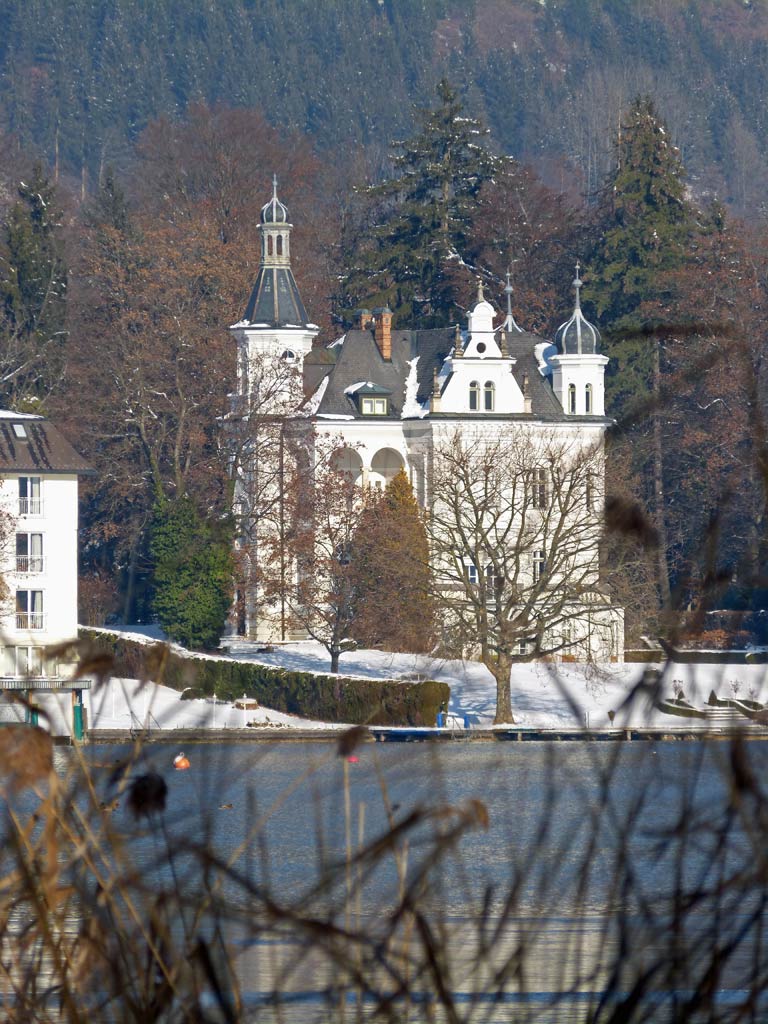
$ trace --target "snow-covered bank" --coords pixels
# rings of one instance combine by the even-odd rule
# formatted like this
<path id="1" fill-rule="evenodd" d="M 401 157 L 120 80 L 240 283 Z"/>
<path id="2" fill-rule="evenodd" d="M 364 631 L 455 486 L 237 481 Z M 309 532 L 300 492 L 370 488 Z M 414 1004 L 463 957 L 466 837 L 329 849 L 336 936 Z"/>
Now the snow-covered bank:
<path id="1" fill-rule="evenodd" d="M 515 665 L 512 678 L 512 703 L 517 724 L 524 728 L 551 729 L 587 726 L 591 729 L 623 727 L 694 730 L 713 727 L 707 720 L 672 716 L 654 707 L 651 693 L 642 687 L 628 703 L 627 698 L 641 679 L 645 666 L 634 664 L 597 666 L 533 664 Z M 242 728 L 249 722 L 276 728 L 322 728 L 322 724 L 263 708 L 245 711 L 229 703 L 207 700 L 182 701 L 177 691 L 152 684 L 142 687 L 136 681 L 112 680 L 91 692 L 89 722 L 92 729 L 125 729 L 140 727 L 148 722 L 150 728 Z M 450 713 L 474 727 L 491 727 L 495 708 L 495 683 L 489 672 L 477 662 L 441 660 L 422 655 L 394 654 L 377 651 L 354 651 L 341 656 L 342 674 L 368 678 L 430 678 L 447 682 L 451 689 Z M 672 698 L 681 687 L 687 698 L 699 707 L 704 704 L 713 688 L 719 696 L 768 701 L 768 665 L 672 665 L 662 670 L 661 694 Z M 285 645 L 266 651 L 256 645 L 239 642 L 230 656 L 234 659 L 252 661 L 293 670 L 327 672 L 330 659 L 320 644 L 305 642 Z"/>

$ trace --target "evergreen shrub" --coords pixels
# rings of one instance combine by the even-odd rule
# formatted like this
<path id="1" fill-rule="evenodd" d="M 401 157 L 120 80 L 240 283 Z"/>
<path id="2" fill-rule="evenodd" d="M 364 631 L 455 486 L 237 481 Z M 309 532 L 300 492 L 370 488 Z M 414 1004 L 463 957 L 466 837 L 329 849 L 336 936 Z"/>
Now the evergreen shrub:
<path id="1" fill-rule="evenodd" d="M 450 689 L 446 683 L 430 680 L 418 682 L 402 682 L 395 680 L 373 680 L 295 671 L 228 659 L 196 658 L 173 650 L 163 643 L 149 645 L 100 630 L 80 629 L 80 638 L 89 641 L 99 652 L 111 654 L 114 659 L 113 673 L 127 678 L 150 678 L 179 691 L 188 690 L 191 697 L 215 695 L 223 701 L 233 701 L 245 695 L 272 709 L 310 719 L 354 724 L 408 726 L 434 726 L 440 705 L 449 701 Z"/>

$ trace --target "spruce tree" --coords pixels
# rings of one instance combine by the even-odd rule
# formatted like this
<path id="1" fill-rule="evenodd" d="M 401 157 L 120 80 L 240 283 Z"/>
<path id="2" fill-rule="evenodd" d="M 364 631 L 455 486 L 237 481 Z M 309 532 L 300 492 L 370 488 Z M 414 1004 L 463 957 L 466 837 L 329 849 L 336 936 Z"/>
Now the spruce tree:
<path id="1" fill-rule="evenodd" d="M 18 190 L 19 199 L 10 210 L 2 235 L 0 250 L 0 327 L 2 348 L 0 354 L 1 402 L 14 408 L 31 407 L 44 400 L 61 377 L 66 337 L 66 311 L 67 271 L 55 192 L 37 163 L 29 181 L 20 183 Z"/>
<path id="2" fill-rule="evenodd" d="M 612 359 L 607 384 L 609 397 L 614 403 L 613 411 L 621 413 L 626 400 L 647 391 L 653 372 L 653 346 L 640 333 L 668 318 L 673 297 L 673 273 L 685 260 L 693 227 L 692 212 L 685 198 L 685 175 L 677 148 L 672 145 L 666 128 L 649 97 L 637 97 L 622 123 L 615 147 L 615 169 L 607 185 L 600 216 L 601 237 L 592 253 L 585 298 L 592 303 L 601 324 L 607 327 L 606 352 Z"/>
<path id="3" fill-rule="evenodd" d="M 352 562 L 356 595 L 352 634 L 361 646 L 382 648 L 394 651 L 426 652 L 431 648 L 434 615 L 430 593 L 429 549 L 422 515 L 406 473 L 401 469 L 389 483 L 380 498 L 369 501 L 352 545 Z"/>
<path id="4" fill-rule="evenodd" d="M 350 256 L 350 268 L 343 281 L 347 302 L 352 305 L 391 306 L 398 324 L 423 327 L 442 326 L 456 317 L 456 269 L 472 261 L 471 226 L 477 197 L 484 182 L 491 178 L 495 161 L 482 143 L 488 131 L 475 119 L 466 115 L 459 98 L 445 79 L 438 84 L 438 106 L 422 115 L 422 124 L 415 135 L 398 145 L 400 152 L 395 159 L 395 176 L 370 190 L 369 199 L 379 206 L 378 225 L 367 245 Z"/>
<path id="5" fill-rule="evenodd" d="M 218 645 L 230 603 L 233 573 L 232 547 L 227 532 L 204 521 L 190 499 L 185 496 L 174 500 L 162 499 L 155 507 L 151 541 L 151 552 L 154 562 L 154 610 L 158 620 L 170 638 L 187 647 L 212 649 Z"/>
<path id="6" fill-rule="evenodd" d="M 616 169 L 610 180 L 602 213 L 602 238 L 593 253 L 587 297 L 592 300 L 605 332 L 605 348 L 611 362 L 606 384 L 609 411 L 634 431 L 633 455 L 637 472 L 643 476 L 658 536 L 657 581 L 662 607 L 670 609 L 671 594 L 668 529 L 665 502 L 668 483 L 665 462 L 664 420 L 660 406 L 663 376 L 668 368 L 665 350 L 674 321 L 675 276 L 686 260 L 694 228 L 692 212 L 685 198 L 684 172 L 677 149 L 673 145 L 650 97 L 637 98 L 623 122 L 616 143 Z"/>

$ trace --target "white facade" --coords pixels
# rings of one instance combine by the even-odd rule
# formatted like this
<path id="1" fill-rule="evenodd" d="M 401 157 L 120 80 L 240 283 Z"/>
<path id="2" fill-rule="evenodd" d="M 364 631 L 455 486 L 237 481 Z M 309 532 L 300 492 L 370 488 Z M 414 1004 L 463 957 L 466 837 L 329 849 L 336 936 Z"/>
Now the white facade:
<path id="1" fill-rule="evenodd" d="M 564 517 L 575 548 L 561 556 L 561 567 L 551 579 L 559 587 L 568 572 L 579 580 L 572 599 L 562 603 L 552 620 L 560 635 L 551 645 L 565 657 L 621 660 L 623 656 L 623 615 L 600 590 L 599 541 L 602 527 L 603 439 L 608 424 L 604 412 L 604 372 L 608 359 L 599 352 L 599 333 L 581 314 L 577 271 L 575 311 L 557 333 L 555 347 L 520 329 L 511 312 L 511 287 L 507 280 L 507 314 L 500 318 L 479 287 L 477 300 L 467 317 L 466 325 L 431 331 L 392 330 L 390 309 L 358 310 L 355 326 L 317 359 L 313 326 L 253 322 L 254 298 L 248 316 L 233 328 L 239 348 L 238 399 L 240 410 L 254 410 L 255 397 L 249 381 L 262 373 L 266 353 L 279 365 L 288 348 L 295 354 L 294 364 L 304 370 L 305 397 L 295 381 L 280 392 L 275 413 L 303 420 L 317 435 L 341 445 L 335 465 L 362 486 L 385 487 L 401 468 L 407 472 L 418 501 L 434 514 L 442 495 L 434 484 L 442 449 L 453 438 L 485 438 L 488 446 L 516 437 L 525 453 L 518 475 L 530 481 L 545 472 L 553 479 L 553 458 L 586 475 L 578 501 L 572 494 Z M 536 592 L 536 561 L 544 565 L 545 537 L 560 536 L 551 512 L 535 511 L 524 526 L 536 521 L 528 551 L 519 548 L 516 569 L 529 592 Z M 261 640 L 277 639 L 275 610 L 261 602 L 255 585 L 246 596 L 247 613 L 238 630 Z M 262 213 L 262 262 L 269 266 L 263 238 L 287 225 L 287 212 L 275 195 Z M 238 482 L 241 504 L 254 506 L 254 465 Z M 257 558 L 258 539 L 255 535 L 248 557 Z"/>
<path id="2" fill-rule="evenodd" d="M 28 691 L 28 700 L 48 703 L 54 698 L 40 696 L 63 690 L 51 720 L 61 721 L 61 714 L 72 728 L 74 707 L 82 708 L 81 696 L 68 691 L 88 689 L 87 680 L 72 684 L 76 653 L 62 651 L 62 647 L 78 638 L 78 476 L 89 469 L 53 425 L 41 417 L 0 410 L 0 572 L 5 590 L 0 606 L 0 689 Z M 27 708 L 27 720 L 35 722 L 37 716 Z"/>

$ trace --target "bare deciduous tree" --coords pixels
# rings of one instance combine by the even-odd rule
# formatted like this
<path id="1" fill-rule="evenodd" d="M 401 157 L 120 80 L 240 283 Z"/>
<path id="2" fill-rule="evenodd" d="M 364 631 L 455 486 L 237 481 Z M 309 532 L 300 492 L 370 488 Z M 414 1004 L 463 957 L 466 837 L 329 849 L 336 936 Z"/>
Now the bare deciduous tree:
<path id="1" fill-rule="evenodd" d="M 603 458 L 601 445 L 586 447 L 565 437 L 560 441 L 545 440 L 528 430 L 512 426 L 503 435 L 455 433 L 436 448 L 432 482 L 433 499 L 428 520 L 437 602 L 442 611 L 446 649 L 477 654 L 497 683 L 496 723 L 513 722 L 510 676 L 515 663 L 543 657 L 563 657 L 586 660 L 613 644 L 612 623 L 621 619 L 601 590 L 598 547 L 602 526 Z"/>

